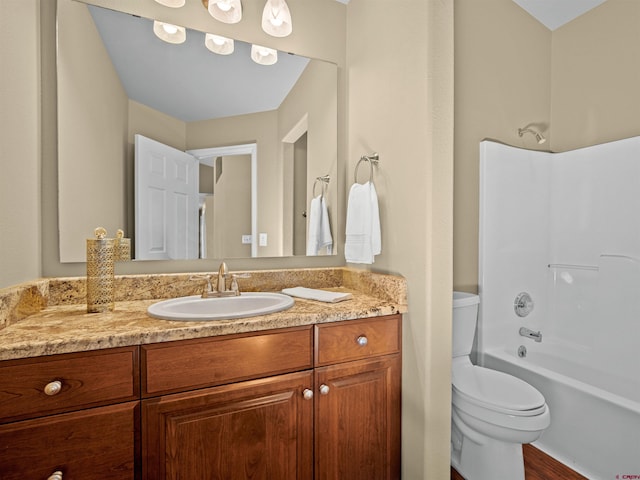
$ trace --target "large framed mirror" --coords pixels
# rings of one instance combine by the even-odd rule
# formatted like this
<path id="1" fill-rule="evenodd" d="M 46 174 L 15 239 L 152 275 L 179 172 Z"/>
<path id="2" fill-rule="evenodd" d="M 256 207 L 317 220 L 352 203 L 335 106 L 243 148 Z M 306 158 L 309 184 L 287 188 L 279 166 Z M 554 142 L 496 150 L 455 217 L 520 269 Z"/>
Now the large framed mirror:
<path id="1" fill-rule="evenodd" d="M 207 213 L 195 221 L 206 226 L 195 234 L 198 245 L 187 255 L 170 253 L 164 259 L 279 257 L 307 255 L 310 201 L 317 194 L 325 197 L 331 228 L 335 233 L 338 219 L 337 168 L 337 67 L 333 63 L 279 52 L 275 65 L 260 65 L 251 60 L 251 45 L 236 40 L 232 55 L 216 55 L 205 47 L 205 33 L 187 28 L 184 44 L 168 44 L 153 34 L 153 20 L 72 0 L 57 0 L 58 168 L 58 201 L 60 262 L 84 262 L 86 241 L 98 225 L 113 233 L 121 227 L 132 240 L 134 257 L 146 258 L 136 254 L 136 222 L 150 215 L 136 210 L 136 136 L 142 136 L 183 153 L 190 152 L 198 164 L 198 203 Z M 246 154 L 234 155 L 233 148 L 255 144 L 255 159 L 247 161 Z M 233 153 L 213 156 L 201 152 L 224 152 L 226 147 Z M 333 253 L 328 248 L 313 253 L 321 255 Z"/>

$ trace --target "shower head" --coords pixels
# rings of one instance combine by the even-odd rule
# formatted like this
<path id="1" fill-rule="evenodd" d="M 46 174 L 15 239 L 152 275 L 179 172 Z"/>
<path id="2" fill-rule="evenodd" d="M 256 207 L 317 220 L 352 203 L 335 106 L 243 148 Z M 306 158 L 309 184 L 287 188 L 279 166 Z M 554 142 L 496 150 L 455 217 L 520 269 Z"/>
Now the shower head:
<path id="1" fill-rule="evenodd" d="M 518 130 L 518 134 L 521 138 L 525 133 L 530 133 L 535 136 L 536 140 L 538 144 L 542 144 L 546 142 L 546 138 L 540 133 L 529 127 L 524 127 L 526 128 L 519 128 Z"/>

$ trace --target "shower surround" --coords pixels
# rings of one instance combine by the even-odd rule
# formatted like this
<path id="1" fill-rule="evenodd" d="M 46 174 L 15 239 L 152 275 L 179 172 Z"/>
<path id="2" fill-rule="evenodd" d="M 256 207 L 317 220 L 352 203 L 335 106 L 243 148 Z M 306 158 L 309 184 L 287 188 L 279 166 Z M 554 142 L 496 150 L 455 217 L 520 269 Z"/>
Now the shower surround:
<path id="1" fill-rule="evenodd" d="M 487 141 L 480 144 L 480 230 L 479 275 L 480 305 L 478 335 L 478 360 L 480 364 L 510 373 L 524 379 L 542 392 L 550 406 L 551 424 L 536 446 L 591 479 L 608 479 L 640 474 L 640 377 L 638 373 L 640 342 L 640 136 L 563 153 L 550 153 L 525 150 Z M 534 309 L 526 316 L 517 316 L 514 301 L 523 292 L 529 293 Z M 520 327 L 541 333 L 542 342 L 520 334 Z"/>

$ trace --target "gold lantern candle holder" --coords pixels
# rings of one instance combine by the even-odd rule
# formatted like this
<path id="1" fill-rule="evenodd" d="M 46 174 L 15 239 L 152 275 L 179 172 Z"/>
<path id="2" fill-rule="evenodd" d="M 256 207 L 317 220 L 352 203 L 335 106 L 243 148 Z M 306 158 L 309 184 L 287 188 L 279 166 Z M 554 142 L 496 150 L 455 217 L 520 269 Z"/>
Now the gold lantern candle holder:
<path id="1" fill-rule="evenodd" d="M 87 239 L 87 312 L 92 313 L 96 313 L 114 310 L 115 302 L 115 278 L 114 273 L 115 251 L 115 239 L 105 238 L 107 233 L 104 228 L 100 227 L 95 229 L 95 239 Z"/>
<path id="2" fill-rule="evenodd" d="M 87 292 L 87 313 L 96 313 L 113 311 L 115 307 L 115 274 L 114 269 L 115 261 L 125 261 L 131 258 L 131 248 L 130 239 L 124 238 L 123 230 L 118 230 L 116 238 L 106 238 L 107 232 L 103 227 L 97 227 L 94 232 L 96 238 L 86 240 L 87 276 L 86 288 Z"/>
<path id="3" fill-rule="evenodd" d="M 124 238 L 124 233 L 122 229 L 118 229 L 116 234 L 115 243 L 115 261 L 131 261 L 131 240 L 128 238 Z"/>

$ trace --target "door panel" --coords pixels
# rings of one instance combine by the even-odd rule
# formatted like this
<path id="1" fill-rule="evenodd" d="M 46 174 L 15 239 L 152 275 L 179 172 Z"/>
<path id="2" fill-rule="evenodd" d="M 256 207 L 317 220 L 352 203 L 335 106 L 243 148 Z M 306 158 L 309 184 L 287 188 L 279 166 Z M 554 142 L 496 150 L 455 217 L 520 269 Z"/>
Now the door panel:
<path id="1" fill-rule="evenodd" d="M 313 374 L 308 371 L 162 397 L 143 401 L 143 477 L 149 480 L 162 479 L 186 479 L 193 480 L 236 479 L 289 480 L 311 478 L 312 472 L 313 401 L 304 399 L 302 391 L 312 387 Z"/>
<path id="2" fill-rule="evenodd" d="M 400 356 L 396 354 L 371 360 L 344 363 L 316 369 L 316 407 L 315 480 L 370 480 L 374 479 L 389 480 L 400 479 Z M 323 395 L 323 387 L 328 387 Z"/>
<path id="3" fill-rule="evenodd" d="M 140 135 L 135 136 L 135 259 L 198 259 L 199 217 L 199 162 L 191 155 Z"/>

